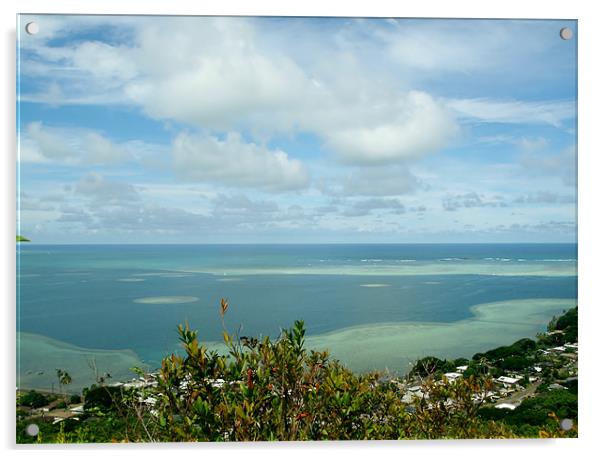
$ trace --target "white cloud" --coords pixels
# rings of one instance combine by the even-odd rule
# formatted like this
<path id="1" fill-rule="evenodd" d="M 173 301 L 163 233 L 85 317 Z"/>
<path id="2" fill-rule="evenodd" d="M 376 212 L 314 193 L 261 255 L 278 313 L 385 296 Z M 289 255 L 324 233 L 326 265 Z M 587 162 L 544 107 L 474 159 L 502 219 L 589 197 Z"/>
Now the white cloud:
<path id="1" fill-rule="evenodd" d="M 99 133 L 82 129 L 65 129 L 48 127 L 39 122 L 32 122 L 26 126 L 25 130 L 21 135 L 21 160 L 25 162 L 58 162 L 68 164 L 107 164 L 116 163 L 127 160 L 129 156 L 128 152 L 121 146 L 115 144 L 110 140 Z"/>
<path id="2" fill-rule="evenodd" d="M 574 101 L 542 101 L 530 102 L 511 100 L 497 100 L 485 98 L 477 98 L 475 99 L 447 99 L 446 105 L 457 113 L 461 118 L 483 122 L 489 122 L 523 124 L 549 124 L 555 127 L 561 127 L 562 121 L 576 117 L 576 107 Z"/>
<path id="3" fill-rule="evenodd" d="M 457 132 L 457 127 L 451 115 L 426 93 L 413 91 L 408 94 L 400 105 L 397 117 L 390 121 L 381 122 L 373 126 L 345 128 L 325 134 L 327 145 L 333 148 L 345 160 L 353 163 L 364 164 L 373 164 L 397 162 L 401 159 L 415 158 L 443 148 Z"/>
<path id="4" fill-rule="evenodd" d="M 441 103 L 425 92 L 409 91 L 397 73 L 375 71 L 369 63 L 379 62 L 372 54 L 379 53 L 377 43 L 370 42 L 363 51 L 355 48 L 360 37 L 353 37 L 354 43 L 344 40 L 342 30 L 334 34 L 334 38 L 325 34 L 307 35 L 302 45 L 297 45 L 298 37 L 285 29 L 273 30 L 274 25 L 264 21 L 259 28 L 256 20 L 245 18 L 162 18 L 160 23 L 144 19 L 134 23 L 125 22 L 132 37 L 126 46 L 87 41 L 56 47 L 48 46 L 42 39 L 37 49 L 38 59 L 24 58 L 21 66 L 25 75 L 30 71 L 42 74 L 44 61 L 49 69 L 57 65 L 57 58 L 63 71 L 48 73 L 47 90 L 37 94 L 24 94 L 21 99 L 55 104 L 78 103 L 136 104 L 153 119 L 173 120 L 214 132 L 246 131 L 263 140 L 281 132 L 309 132 L 318 136 L 345 161 L 364 164 L 397 162 L 438 150 L 446 145 L 457 129 L 454 119 Z M 69 29 L 69 21 L 65 20 L 65 31 Z"/>
<path id="5" fill-rule="evenodd" d="M 256 144 L 244 142 L 240 135 L 233 133 L 228 134 L 224 140 L 205 134 L 193 134 L 181 133 L 174 139 L 172 151 L 176 173 L 183 179 L 190 181 L 210 182 L 221 185 L 240 187 L 249 187 L 272 192 L 302 189 L 308 187 L 309 177 L 307 170 L 301 162 L 295 159 L 291 159 L 286 153 L 280 150 L 272 150 Z"/>

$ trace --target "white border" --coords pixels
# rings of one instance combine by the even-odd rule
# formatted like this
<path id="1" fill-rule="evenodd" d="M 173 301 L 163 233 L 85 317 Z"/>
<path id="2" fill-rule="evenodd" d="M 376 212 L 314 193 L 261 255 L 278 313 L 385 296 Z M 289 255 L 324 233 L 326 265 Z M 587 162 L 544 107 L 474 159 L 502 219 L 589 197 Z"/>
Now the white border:
<path id="1" fill-rule="evenodd" d="M 579 297 L 581 304 L 580 351 L 580 438 L 576 440 L 528 441 L 485 441 L 393 442 L 306 444 L 235 444 L 224 447 L 218 444 L 173 446 L 165 443 L 157 446 L 75 446 L 66 452 L 64 447 L 41 447 L 34 450 L 19 448 L 27 454 L 42 450 L 46 455 L 61 456 L 69 452 L 98 456 L 118 452 L 159 456 L 170 450 L 224 456 L 263 456 L 268 455 L 305 456 L 309 453 L 326 453 L 337 456 L 363 456 L 369 453 L 388 455 L 409 454 L 441 454 L 464 457 L 467 453 L 490 457 L 535 455 L 556 456 L 587 456 L 595 449 L 602 412 L 600 408 L 600 360 L 597 352 L 600 346 L 596 336 L 602 328 L 600 295 L 594 286 L 599 283 L 596 263 L 601 261 L 599 214 L 602 210 L 599 197 L 600 153 L 599 132 L 602 76 L 600 70 L 599 45 L 602 41 L 602 22 L 594 7 L 596 2 L 557 1 L 527 2 L 523 0 L 498 0 L 494 3 L 473 0 L 398 2 L 379 0 L 347 0 L 340 3 L 312 0 L 289 2 L 270 0 L 203 2 L 194 3 L 189 0 L 90 0 L 83 2 L 68 0 L 3 0 L 0 4 L 0 19 L 2 26 L 1 92 L 3 101 L 0 116 L 3 143 L 2 166 L 2 213 L 5 222 L 2 226 L 2 283 L 4 320 L 3 324 L 3 357 L 1 431 L 3 448 L 11 455 L 16 451 L 14 445 L 15 251 L 15 29 L 17 13 L 137 14 L 339 16 L 515 18 L 579 19 Z"/>

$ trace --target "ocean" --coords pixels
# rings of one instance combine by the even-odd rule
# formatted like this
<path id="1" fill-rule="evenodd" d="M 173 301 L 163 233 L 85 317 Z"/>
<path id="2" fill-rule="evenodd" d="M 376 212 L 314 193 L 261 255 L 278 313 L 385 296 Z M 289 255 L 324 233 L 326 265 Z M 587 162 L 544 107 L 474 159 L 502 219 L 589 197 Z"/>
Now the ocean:
<path id="1" fill-rule="evenodd" d="M 543 331 L 551 317 L 577 304 L 577 244 L 402 244 L 258 245 L 41 245 L 21 243 L 17 255 L 17 381 L 19 387 L 51 389 L 58 368 L 70 371 L 73 381 L 71 388 L 74 392 L 93 382 L 97 374 L 109 372 L 114 380 L 133 377 L 130 368 L 136 366 L 151 370 L 159 366 L 162 357 L 178 349 L 177 325 L 187 321 L 209 347 L 219 349 L 222 329 L 218 309 L 221 297 L 230 300 L 225 322 L 228 331 L 248 336 L 275 335 L 298 319 L 305 320 L 309 348 L 326 349 L 354 371 L 385 370 L 398 374 L 406 373 L 412 361 L 421 356 L 464 357 Z"/>

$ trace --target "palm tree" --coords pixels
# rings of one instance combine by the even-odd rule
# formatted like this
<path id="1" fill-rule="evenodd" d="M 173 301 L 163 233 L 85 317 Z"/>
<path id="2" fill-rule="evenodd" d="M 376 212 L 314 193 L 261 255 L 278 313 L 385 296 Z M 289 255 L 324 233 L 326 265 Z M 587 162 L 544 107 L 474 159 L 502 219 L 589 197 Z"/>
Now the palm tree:
<path id="1" fill-rule="evenodd" d="M 68 372 L 60 369 L 56 369 L 56 372 L 60 387 L 65 386 L 71 383 L 72 382 L 72 378 Z M 66 405 L 68 405 L 68 399 L 66 395 L 64 398 Z M 60 389 L 61 393 L 62 393 L 62 388 Z"/>

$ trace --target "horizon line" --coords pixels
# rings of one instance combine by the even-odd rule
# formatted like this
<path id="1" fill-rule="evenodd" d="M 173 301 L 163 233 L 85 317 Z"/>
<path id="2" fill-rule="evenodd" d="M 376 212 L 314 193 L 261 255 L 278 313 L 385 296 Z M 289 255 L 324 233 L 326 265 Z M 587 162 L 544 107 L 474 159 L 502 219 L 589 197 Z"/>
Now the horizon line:
<path id="1" fill-rule="evenodd" d="M 43 242 L 41 243 L 30 241 L 28 242 L 17 242 L 17 246 L 24 245 L 48 245 L 65 246 L 88 245 L 136 245 L 140 246 L 159 245 L 200 245 L 209 246 L 230 245 L 234 246 L 253 245 L 353 245 L 557 245 L 561 244 L 572 245 L 578 245 L 578 241 L 538 242 L 280 242 L 276 243 L 272 242 L 208 242 L 204 243 L 194 242 L 164 242 L 158 243 L 150 242 L 146 243 L 128 242 L 85 242 L 65 243 Z"/>

